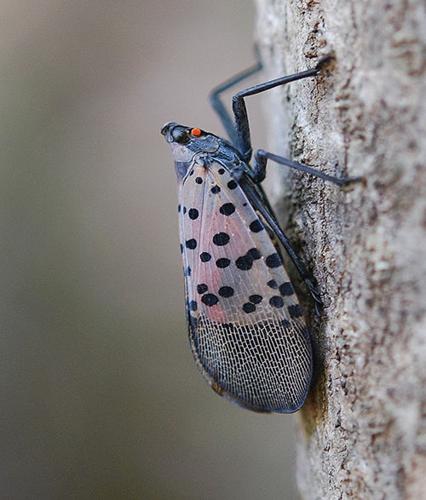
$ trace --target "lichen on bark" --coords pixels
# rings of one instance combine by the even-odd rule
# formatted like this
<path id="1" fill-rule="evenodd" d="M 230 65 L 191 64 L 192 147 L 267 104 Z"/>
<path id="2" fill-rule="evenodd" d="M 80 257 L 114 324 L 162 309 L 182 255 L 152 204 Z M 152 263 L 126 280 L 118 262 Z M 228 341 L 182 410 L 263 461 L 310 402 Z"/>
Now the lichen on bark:
<path id="1" fill-rule="evenodd" d="M 273 198 L 286 228 L 318 282 L 325 307 L 319 319 L 311 318 L 319 356 L 317 382 L 300 417 L 297 468 L 298 486 L 304 499 L 372 498 L 421 498 L 426 490 L 426 192 L 426 5 L 422 1 L 392 0 L 338 2 L 334 0 L 257 0 L 258 14 L 257 37 L 269 77 L 293 73 L 313 66 L 321 55 L 334 54 L 334 61 L 320 78 L 297 82 L 272 92 L 268 114 L 272 150 L 336 175 L 363 175 L 368 182 L 347 192 L 300 174 L 269 168 L 274 180 Z"/>

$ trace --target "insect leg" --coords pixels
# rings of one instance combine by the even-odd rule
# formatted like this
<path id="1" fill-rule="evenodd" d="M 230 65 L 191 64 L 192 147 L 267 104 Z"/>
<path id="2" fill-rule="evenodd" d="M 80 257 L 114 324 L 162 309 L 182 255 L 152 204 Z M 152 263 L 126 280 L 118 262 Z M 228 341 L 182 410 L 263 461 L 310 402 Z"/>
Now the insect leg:
<path id="1" fill-rule="evenodd" d="M 364 181 L 363 177 L 337 177 L 326 174 L 306 165 L 291 160 L 260 149 L 255 152 L 255 159 L 252 171 L 250 174 L 252 179 L 256 184 L 264 180 L 266 173 L 267 160 L 269 159 L 279 164 L 314 176 L 323 180 L 337 185 L 341 187 L 357 182 Z"/>
<path id="2" fill-rule="evenodd" d="M 236 140 L 235 144 L 246 162 L 250 160 L 252 153 L 248 116 L 244 98 L 249 96 L 254 95 L 285 84 L 302 79 L 316 76 L 320 71 L 324 64 L 330 60 L 330 55 L 321 59 L 315 67 L 292 75 L 285 76 L 256 85 L 243 90 L 234 95 L 232 101 L 232 106 L 234 115 L 236 132 Z"/>
<path id="3" fill-rule="evenodd" d="M 256 47 L 255 48 L 257 61 L 254 65 L 239 73 L 214 88 L 209 95 L 209 100 L 211 105 L 218 116 L 228 136 L 233 144 L 237 146 L 237 134 L 233 119 L 221 100 L 219 95 L 233 86 L 258 72 L 262 69 L 262 65 L 259 53 Z"/>
<path id="4" fill-rule="evenodd" d="M 322 303 L 320 296 L 315 283 L 315 280 L 307 270 L 304 264 L 295 251 L 287 237 L 272 213 L 268 209 L 265 205 L 264 201 L 259 194 L 253 185 L 243 178 L 240 183 L 250 202 L 261 214 L 267 223 L 273 231 L 286 251 L 296 268 L 299 274 L 305 283 L 314 301 L 317 313 L 319 313 Z"/>

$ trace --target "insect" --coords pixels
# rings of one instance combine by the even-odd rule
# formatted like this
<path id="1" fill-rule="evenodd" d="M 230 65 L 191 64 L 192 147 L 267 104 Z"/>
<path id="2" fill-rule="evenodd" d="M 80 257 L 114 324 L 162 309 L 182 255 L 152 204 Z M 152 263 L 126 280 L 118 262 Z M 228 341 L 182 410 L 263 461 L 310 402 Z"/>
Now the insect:
<path id="1" fill-rule="evenodd" d="M 236 93 L 232 100 L 233 117 L 226 109 L 220 98 L 222 92 L 262 69 L 261 61 L 215 88 L 210 95 L 211 104 L 218 115 L 230 140 L 223 139 L 202 129 L 169 122 L 160 130 L 172 149 L 178 185 L 180 232 L 184 269 L 186 304 L 190 343 L 196 362 L 212 388 L 219 394 L 248 409 L 260 412 L 293 413 L 303 405 L 310 387 L 313 369 L 311 338 L 294 288 L 283 265 L 282 252 L 277 239 L 293 261 L 318 308 L 321 303 L 314 283 L 280 226 L 260 185 L 265 176 L 267 160 L 307 173 L 341 187 L 360 178 L 337 178 L 261 149 L 257 150 L 252 161 L 252 148 L 245 98 L 294 81 L 317 76 L 330 58 L 325 57 L 312 69 L 256 85 Z"/>

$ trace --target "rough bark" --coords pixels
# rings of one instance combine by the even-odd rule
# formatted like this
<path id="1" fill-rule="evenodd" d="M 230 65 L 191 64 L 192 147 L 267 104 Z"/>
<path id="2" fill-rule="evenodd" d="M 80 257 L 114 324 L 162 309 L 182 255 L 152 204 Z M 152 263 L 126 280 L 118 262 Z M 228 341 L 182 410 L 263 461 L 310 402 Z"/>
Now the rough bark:
<path id="1" fill-rule="evenodd" d="M 292 73 L 313 66 L 320 55 L 334 54 L 335 58 L 321 78 L 298 82 L 272 92 L 269 115 L 271 150 L 337 175 L 365 175 L 366 183 L 346 192 L 298 173 L 282 173 L 280 168 L 269 166 L 269 173 L 276 171 L 274 197 L 290 235 L 319 284 L 325 307 L 319 319 L 310 314 L 318 351 L 317 380 L 299 420 L 297 479 L 301 495 L 307 499 L 373 498 L 400 499 L 420 499 L 426 496 L 426 392 L 426 308 L 426 104 L 426 6 L 422 0 L 364 0 L 341 2 L 334 0 L 258 0 L 258 37 L 269 77 Z"/>

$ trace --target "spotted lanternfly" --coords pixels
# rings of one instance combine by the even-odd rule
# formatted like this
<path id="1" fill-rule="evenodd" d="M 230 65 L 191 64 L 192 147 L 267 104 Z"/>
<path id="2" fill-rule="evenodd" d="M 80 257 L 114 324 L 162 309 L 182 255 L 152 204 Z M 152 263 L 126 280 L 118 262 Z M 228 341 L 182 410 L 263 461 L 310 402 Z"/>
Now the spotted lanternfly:
<path id="1" fill-rule="evenodd" d="M 166 124 L 161 131 L 170 145 L 174 157 L 178 183 L 180 234 L 184 268 L 186 302 L 190 342 L 195 359 L 212 388 L 218 393 L 248 409 L 256 411 L 290 413 L 299 409 L 306 399 L 312 378 L 313 364 L 310 335 L 293 286 L 283 265 L 281 249 L 275 242 L 277 238 L 292 260 L 318 306 L 321 302 L 312 280 L 281 229 L 260 185 L 265 176 L 266 164 L 268 159 L 342 186 L 359 179 L 337 178 L 263 150 L 256 151 L 253 164 L 248 118 L 244 98 L 286 83 L 317 75 L 329 58 L 324 58 L 312 69 L 257 85 L 237 93 L 232 100 L 234 120 L 226 110 L 219 96 L 225 90 L 261 69 L 260 62 L 214 89 L 211 94 L 211 103 L 218 114 L 229 137 L 229 141 L 197 128 L 192 128 L 172 122 Z"/>

